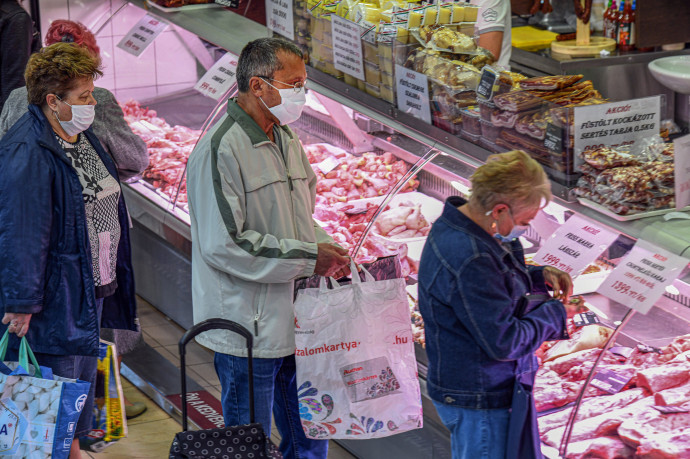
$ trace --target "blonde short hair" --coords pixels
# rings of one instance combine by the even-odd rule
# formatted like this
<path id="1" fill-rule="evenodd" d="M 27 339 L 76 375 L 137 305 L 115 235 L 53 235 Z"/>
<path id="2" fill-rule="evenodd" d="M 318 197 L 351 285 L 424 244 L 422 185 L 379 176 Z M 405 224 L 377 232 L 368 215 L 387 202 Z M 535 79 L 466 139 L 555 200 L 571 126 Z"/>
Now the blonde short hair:
<path id="1" fill-rule="evenodd" d="M 518 150 L 489 156 L 487 163 L 479 167 L 471 177 L 472 191 L 470 202 L 484 211 L 488 211 L 498 204 L 505 204 L 510 206 L 514 211 L 543 206 L 547 204 L 552 197 L 549 180 L 540 164 L 523 151 Z"/>

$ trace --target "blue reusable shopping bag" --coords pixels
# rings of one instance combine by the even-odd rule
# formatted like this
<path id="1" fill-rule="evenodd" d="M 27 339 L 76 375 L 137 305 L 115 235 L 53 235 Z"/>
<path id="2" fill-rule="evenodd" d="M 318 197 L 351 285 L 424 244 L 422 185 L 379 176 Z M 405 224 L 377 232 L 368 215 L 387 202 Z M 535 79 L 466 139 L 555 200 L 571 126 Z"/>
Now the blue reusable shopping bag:
<path id="1" fill-rule="evenodd" d="M 9 336 L 7 331 L 0 341 L 0 422 L 4 419 L 12 419 L 16 428 L 10 433 L 8 426 L 3 430 L 0 424 L 0 455 L 16 458 L 23 458 L 37 456 L 58 459 L 66 459 L 69 454 L 77 422 L 87 397 L 90 386 L 88 382 L 55 376 L 49 368 L 39 366 L 26 338 L 22 337 L 17 362 L 4 362 Z"/>

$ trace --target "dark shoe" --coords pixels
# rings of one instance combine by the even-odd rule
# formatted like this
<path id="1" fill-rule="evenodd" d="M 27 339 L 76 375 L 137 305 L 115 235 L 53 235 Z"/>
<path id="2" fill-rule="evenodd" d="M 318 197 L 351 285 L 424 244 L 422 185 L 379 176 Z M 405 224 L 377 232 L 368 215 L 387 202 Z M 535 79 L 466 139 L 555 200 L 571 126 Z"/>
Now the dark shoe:
<path id="1" fill-rule="evenodd" d="M 133 405 L 125 406 L 126 416 L 127 419 L 132 419 L 139 416 L 144 413 L 147 409 L 146 403 L 141 402 L 135 402 Z"/>

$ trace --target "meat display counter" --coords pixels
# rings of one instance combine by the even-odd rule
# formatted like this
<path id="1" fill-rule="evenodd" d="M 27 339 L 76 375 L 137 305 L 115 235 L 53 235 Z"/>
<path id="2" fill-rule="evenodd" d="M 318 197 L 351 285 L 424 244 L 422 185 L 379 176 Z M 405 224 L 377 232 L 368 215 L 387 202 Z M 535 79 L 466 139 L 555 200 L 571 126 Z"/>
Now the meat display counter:
<path id="1" fill-rule="evenodd" d="M 304 114 L 294 125 L 318 177 L 316 218 L 336 240 L 363 261 L 393 254 L 399 255 L 408 279 L 411 315 L 422 390 L 425 395 L 426 354 L 424 350 L 423 327 L 416 304 L 416 268 L 429 227 L 438 216 L 446 196 L 469 193 L 469 176 L 491 154 L 479 146 L 422 122 L 388 104 L 315 69 L 309 68 L 309 99 Z M 675 434 L 686 418 L 665 424 L 646 409 L 658 398 L 663 402 L 688 398 L 687 381 L 676 375 L 673 385 L 650 383 L 658 372 L 690 365 L 690 361 L 682 361 L 690 346 L 690 274 L 686 269 L 647 314 L 631 314 L 627 306 L 596 293 L 592 284 L 616 268 L 637 240 L 647 240 L 674 254 L 689 255 L 690 233 L 684 220 L 665 221 L 662 216 L 622 222 L 564 199 L 555 199 L 523 241 L 530 259 L 554 231 L 575 215 L 593 221 L 616 233 L 615 240 L 577 282 L 582 310 L 595 312 L 601 323 L 580 329 L 567 343 L 541 349 L 544 364 L 537 383 L 537 402 L 545 413 L 543 433 L 546 450 L 556 458 L 569 411 L 591 371 L 592 364 L 615 331 L 616 352 L 627 354 L 625 358 L 607 351 L 598 368 L 632 375 L 617 396 L 606 397 L 600 385 L 588 389 L 579 409 L 581 419 L 628 407 L 614 428 L 605 418 L 597 425 L 575 423 L 568 457 L 584 457 L 596 448 L 634 455 L 630 442 L 646 449 L 675 447 L 660 444 L 655 432 L 629 435 L 645 419 Z M 224 113 L 223 98 L 218 103 L 194 91 L 191 86 L 164 93 L 144 88 L 137 92 L 115 90 L 133 130 L 146 139 L 152 163 L 141 179 L 123 186 L 134 228 L 132 234 L 137 293 L 186 329 L 192 325 L 191 290 L 191 242 L 184 173 L 186 160 L 197 138 Z M 424 395 L 425 428 L 392 437 L 364 442 L 342 441 L 345 447 L 359 457 L 450 457 L 448 432 L 441 423 L 429 398 Z M 184 38 L 193 66 L 207 59 L 199 47 L 199 37 L 238 55 L 242 44 L 221 31 L 224 17 L 244 24 L 231 12 L 188 12 L 166 15 L 162 18 L 182 29 L 188 25 L 194 36 Z M 132 1 L 133 20 L 144 14 L 142 2 Z M 603 424 L 607 427 L 605 440 L 594 440 Z M 266 34 L 252 23 L 248 27 L 258 35 Z M 210 21 L 200 28 L 200 17 Z M 554 194 L 564 197 L 554 184 Z"/>

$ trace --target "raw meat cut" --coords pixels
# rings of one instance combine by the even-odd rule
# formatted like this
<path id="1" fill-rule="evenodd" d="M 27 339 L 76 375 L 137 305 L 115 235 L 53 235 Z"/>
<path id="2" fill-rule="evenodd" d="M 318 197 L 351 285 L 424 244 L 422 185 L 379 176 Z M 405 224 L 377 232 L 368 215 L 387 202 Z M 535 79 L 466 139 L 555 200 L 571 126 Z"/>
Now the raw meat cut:
<path id="1" fill-rule="evenodd" d="M 587 362 L 594 362 L 602 350 L 597 348 L 579 351 L 559 357 L 551 361 L 544 364 L 544 367 L 552 370 L 562 375 L 568 372 L 571 368 L 585 364 Z M 602 359 L 601 363 L 608 363 L 613 364 L 618 363 L 618 359 L 614 354 L 606 353 Z"/>
<path id="2" fill-rule="evenodd" d="M 639 446 L 642 440 L 648 437 L 659 434 L 667 433 L 680 428 L 690 427 L 690 413 L 679 413 L 663 414 L 654 408 L 650 407 L 637 413 L 633 416 L 625 420 L 618 428 L 618 434 L 625 443 L 631 446 L 635 447 Z"/>
<path id="3" fill-rule="evenodd" d="M 607 396 L 594 397 L 584 400 L 579 409 L 577 419 L 586 419 L 597 416 L 609 411 L 626 406 L 646 396 L 644 389 L 638 388 L 634 388 L 613 395 Z M 540 432 L 542 435 L 552 429 L 564 426 L 569 418 L 572 408 L 569 408 L 547 415 L 539 417 L 538 421 Z"/>
<path id="4" fill-rule="evenodd" d="M 582 350 L 596 348 L 602 348 L 613 332 L 613 330 L 609 328 L 597 325 L 589 325 L 575 332 L 569 340 L 559 341 L 552 347 L 544 353 L 544 361 L 549 361 L 561 356 Z"/>
<path id="5" fill-rule="evenodd" d="M 625 407 L 613 410 L 606 413 L 576 422 L 573 429 L 570 441 L 575 442 L 616 434 L 618 427 L 627 419 L 631 418 L 637 413 L 654 404 L 653 397 L 646 397 Z M 551 430 L 541 437 L 545 444 L 558 448 L 565 432 L 565 426 Z"/>
<path id="6" fill-rule="evenodd" d="M 685 385 L 667 389 L 660 391 L 654 394 L 655 404 L 657 405 L 666 406 L 682 404 L 690 401 L 690 383 L 685 384 Z"/>
<path id="7" fill-rule="evenodd" d="M 619 438 L 610 436 L 592 439 L 569 444 L 567 450 L 567 459 L 629 459 L 633 457 L 635 449 L 627 445 Z"/>
<path id="8" fill-rule="evenodd" d="M 647 368 L 637 372 L 637 385 L 649 389 L 654 393 L 662 390 L 680 385 L 684 383 L 690 379 L 690 362 L 686 364 L 670 364 Z"/>
<path id="9" fill-rule="evenodd" d="M 640 445 L 637 449 L 635 459 L 686 459 L 690 458 L 690 427 L 684 427 L 671 431 L 652 435 L 643 439 Z"/>

